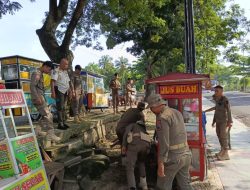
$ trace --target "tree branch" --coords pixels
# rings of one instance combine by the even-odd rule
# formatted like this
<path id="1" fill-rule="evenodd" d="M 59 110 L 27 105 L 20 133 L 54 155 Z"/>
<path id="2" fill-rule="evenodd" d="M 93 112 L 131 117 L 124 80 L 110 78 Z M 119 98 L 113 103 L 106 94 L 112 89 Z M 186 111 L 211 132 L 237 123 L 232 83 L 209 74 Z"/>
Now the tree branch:
<path id="1" fill-rule="evenodd" d="M 77 6 L 76 7 L 69 24 L 65 33 L 65 35 L 62 43 L 61 48 L 66 49 L 64 48 L 69 48 L 69 47 L 71 43 L 72 36 L 76 27 L 77 24 L 79 20 L 83 14 L 83 9 L 85 5 L 86 1 L 87 0 L 78 0 Z"/>
<path id="2" fill-rule="evenodd" d="M 49 3 L 49 14 L 55 14 L 53 16 L 55 16 L 56 11 L 57 13 L 57 0 L 50 0 Z"/>
<path id="3" fill-rule="evenodd" d="M 68 6 L 69 2 L 69 0 L 60 0 L 57 10 L 56 18 L 54 18 L 58 21 L 61 21 L 63 18 L 67 13 Z M 54 1 L 56 0 L 51 0 Z"/>

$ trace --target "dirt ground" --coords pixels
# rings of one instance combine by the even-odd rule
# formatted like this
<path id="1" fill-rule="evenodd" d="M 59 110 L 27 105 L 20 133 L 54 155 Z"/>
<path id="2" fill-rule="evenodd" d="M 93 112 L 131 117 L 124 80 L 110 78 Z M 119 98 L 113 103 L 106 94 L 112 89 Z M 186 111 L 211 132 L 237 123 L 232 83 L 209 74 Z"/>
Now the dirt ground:
<path id="1" fill-rule="evenodd" d="M 65 183 L 64 190 L 93 190 L 127 190 L 126 172 L 124 167 L 121 164 L 119 156 L 120 148 L 119 146 L 116 146 L 111 149 L 110 146 L 112 139 L 110 134 L 111 139 L 103 141 L 98 144 L 98 148 L 106 148 L 108 156 L 110 157 L 111 161 L 109 168 L 97 179 L 91 179 L 88 177 L 86 177 L 79 182 L 81 188 L 79 188 L 77 184 L 69 184 Z M 220 181 L 217 171 L 214 164 L 214 158 L 210 155 L 208 150 L 208 171 L 207 178 L 202 182 L 194 178 L 192 180 L 192 185 L 195 190 L 222 190 L 223 188 Z M 153 135 L 154 131 L 155 117 L 150 110 L 145 111 L 146 120 L 149 132 Z M 154 189 L 152 184 L 153 183 L 149 184 L 150 189 Z M 115 138 L 114 134 L 113 138 Z"/>

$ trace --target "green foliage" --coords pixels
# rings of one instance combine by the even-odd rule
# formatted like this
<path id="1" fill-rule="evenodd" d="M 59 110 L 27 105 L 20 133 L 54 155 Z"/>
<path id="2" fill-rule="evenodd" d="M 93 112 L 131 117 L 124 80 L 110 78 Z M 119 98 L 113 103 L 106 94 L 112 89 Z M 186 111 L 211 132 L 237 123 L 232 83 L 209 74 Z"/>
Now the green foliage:
<path id="1" fill-rule="evenodd" d="M 123 84 L 126 78 L 130 77 L 138 79 L 138 87 L 143 85 L 143 79 L 161 75 L 171 72 L 185 72 L 184 53 L 184 42 L 185 38 L 184 33 L 184 0 L 90 0 L 86 1 L 80 0 L 61 0 L 57 1 L 49 0 L 50 10 L 46 15 L 45 24 L 38 33 L 43 46 L 49 57 L 61 57 L 60 52 L 73 58 L 73 53 L 69 52 L 69 44 L 73 48 L 79 45 L 91 46 L 97 49 L 102 49 L 98 41 L 98 37 L 102 34 L 107 38 L 106 45 L 110 49 L 121 43 L 133 41 L 133 45 L 127 50 L 139 58 L 135 64 L 129 65 L 127 59 L 122 57 L 115 61 L 110 56 L 103 56 L 98 63 L 90 63 L 86 69 L 106 76 L 105 85 L 107 88 L 109 81 L 115 72 L 119 72 Z M 230 4 L 231 0 L 194 0 L 194 25 L 196 52 L 197 72 L 202 73 L 207 72 L 220 77 L 221 82 L 232 80 L 226 76 L 233 72 L 236 74 L 241 74 L 245 72 L 245 68 L 250 66 L 250 58 L 241 55 L 242 50 L 248 51 L 248 43 L 243 47 L 236 43 L 244 38 L 249 30 L 249 22 L 244 15 L 244 11 L 236 4 Z M 13 4 L 17 2 L 5 0 L 0 2 L 0 19 L 2 14 L 11 13 L 20 8 L 20 4 Z M 224 58 L 234 64 L 229 68 L 224 68 L 218 64 L 218 57 L 221 56 L 221 48 L 225 48 Z M 85 3 L 83 9 L 77 10 L 77 5 Z M 79 16 L 76 20 L 74 16 L 75 12 Z M 5 6 L 9 4 L 13 6 Z"/>
<path id="2" fill-rule="evenodd" d="M 123 57 L 119 57 L 118 59 L 113 61 L 113 58 L 107 55 L 103 55 L 99 60 L 98 63 L 89 63 L 84 69 L 95 73 L 100 74 L 105 76 L 104 80 L 105 88 L 109 90 L 109 83 L 115 72 L 116 73 L 117 72 L 119 76 L 121 84 L 123 89 L 126 83 L 127 79 L 127 78 L 131 78 L 135 81 L 135 85 L 137 90 L 141 90 L 144 84 L 145 74 L 145 65 L 140 58 L 135 64 L 130 64 L 127 58 Z"/>
<path id="3" fill-rule="evenodd" d="M 148 77 L 156 76 L 175 71 L 184 71 L 183 67 L 184 63 L 184 2 L 181 0 L 162 0 L 157 1 L 141 0 L 133 1 L 127 0 L 123 1 L 113 0 L 101 1 L 97 3 L 98 7 L 94 13 L 95 22 L 100 24 L 101 32 L 107 36 L 107 44 L 108 48 L 112 48 L 118 44 L 129 41 L 133 41 L 133 46 L 128 49 L 131 53 L 144 59 L 144 63 L 147 67 Z M 218 56 L 221 56 L 220 47 L 226 48 L 230 42 L 231 43 L 241 39 L 247 32 L 249 27 L 249 23 L 244 15 L 244 11 L 237 4 L 233 4 L 228 7 L 225 5 L 230 2 L 226 0 L 212 0 L 208 1 L 198 0 L 194 2 L 194 23 L 195 35 L 197 71 L 200 73 L 207 72 L 211 72 L 213 65 L 217 64 L 218 60 Z"/>

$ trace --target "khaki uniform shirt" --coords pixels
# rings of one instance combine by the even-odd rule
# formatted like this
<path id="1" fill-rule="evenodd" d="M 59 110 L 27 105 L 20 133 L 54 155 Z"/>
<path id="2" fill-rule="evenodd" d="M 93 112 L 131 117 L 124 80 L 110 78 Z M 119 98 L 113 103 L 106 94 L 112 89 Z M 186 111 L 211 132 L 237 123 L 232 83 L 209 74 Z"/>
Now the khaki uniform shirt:
<path id="1" fill-rule="evenodd" d="M 127 138 L 129 132 L 132 132 L 133 134 L 143 132 L 144 134 L 148 134 L 146 130 L 146 127 L 135 123 L 134 123 L 130 124 L 130 125 L 126 127 L 126 130 L 123 136 L 123 139 L 122 146 L 126 147 L 128 145 Z M 141 141 L 141 138 L 133 138 L 133 141 L 129 144 L 134 144 L 135 142 L 135 144 Z"/>
<path id="2" fill-rule="evenodd" d="M 133 91 L 132 88 L 131 84 L 129 83 L 127 83 L 126 86 L 126 95 L 131 96 Z"/>
<path id="3" fill-rule="evenodd" d="M 110 82 L 109 88 L 110 87 L 111 88 L 113 92 L 118 92 L 118 91 L 121 87 L 121 85 L 118 79 L 112 79 Z"/>
<path id="4" fill-rule="evenodd" d="M 45 92 L 44 85 L 44 81 L 42 72 L 40 70 L 36 70 L 38 71 L 33 72 L 31 76 L 31 81 L 30 85 L 31 97 L 32 102 L 34 102 L 36 99 L 42 97 L 40 96 L 44 96 L 44 90 Z"/>
<path id="5" fill-rule="evenodd" d="M 216 102 L 214 118 L 214 122 L 228 122 L 232 123 L 232 118 L 230 106 L 229 100 L 226 98 L 228 97 L 222 96 L 220 99 L 215 101 Z"/>
<path id="6" fill-rule="evenodd" d="M 57 86 L 59 91 L 64 94 L 69 90 L 70 86 L 69 84 L 70 80 L 67 70 L 61 70 L 58 68 L 56 68 L 56 69 L 52 71 L 51 79 L 55 80 L 56 82 L 55 81 L 55 86 Z"/>
<path id="7" fill-rule="evenodd" d="M 71 81 L 72 81 L 74 88 L 74 89 L 76 93 L 76 94 L 81 95 L 83 91 L 83 84 L 81 75 L 79 75 L 75 73 L 74 73 Z"/>
<path id="8" fill-rule="evenodd" d="M 118 123 L 117 125 L 118 129 L 120 127 L 127 126 L 132 123 L 136 123 L 137 121 L 141 120 L 145 121 L 145 117 L 142 111 L 137 108 L 129 108 L 121 117 L 121 118 Z"/>
<path id="9" fill-rule="evenodd" d="M 156 130 L 159 146 L 158 161 L 164 162 L 165 163 L 169 160 L 177 159 L 185 154 L 190 154 L 190 152 L 188 146 L 175 150 L 170 150 L 170 146 L 176 145 L 184 143 L 187 143 L 187 136 L 185 128 L 184 120 L 182 115 L 178 110 L 170 108 L 166 106 L 162 111 L 161 113 L 157 115 L 156 120 Z"/>

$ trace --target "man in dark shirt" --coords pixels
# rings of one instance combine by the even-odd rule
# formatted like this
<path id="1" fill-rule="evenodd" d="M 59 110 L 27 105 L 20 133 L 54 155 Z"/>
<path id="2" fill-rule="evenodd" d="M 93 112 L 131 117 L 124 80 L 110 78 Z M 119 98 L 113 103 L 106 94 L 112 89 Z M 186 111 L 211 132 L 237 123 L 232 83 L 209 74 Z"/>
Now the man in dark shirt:
<path id="1" fill-rule="evenodd" d="M 121 117 L 121 118 L 118 123 L 116 129 L 116 133 L 118 137 L 120 144 L 122 144 L 123 136 L 127 126 L 131 124 L 131 123 L 135 123 L 140 120 L 144 121 L 145 123 L 145 117 L 143 113 L 143 111 L 145 108 L 145 103 L 141 102 L 139 102 L 137 106 L 137 108 L 129 108 Z"/>

